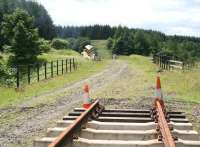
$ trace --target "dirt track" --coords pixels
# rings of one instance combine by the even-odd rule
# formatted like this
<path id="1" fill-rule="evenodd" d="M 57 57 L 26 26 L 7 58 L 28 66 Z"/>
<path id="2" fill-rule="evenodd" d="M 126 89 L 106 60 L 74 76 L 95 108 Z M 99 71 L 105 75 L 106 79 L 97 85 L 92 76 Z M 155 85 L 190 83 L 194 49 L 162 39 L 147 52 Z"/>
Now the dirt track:
<path id="1" fill-rule="evenodd" d="M 117 79 L 122 76 L 127 72 L 128 66 L 125 62 L 114 61 L 107 69 L 100 73 L 89 78 L 73 84 L 71 85 L 67 85 L 64 87 L 42 95 L 37 97 L 33 97 L 14 107 L 5 108 L 1 109 L 0 128 L 0 147 L 23 146 L 32 146 L 32 141 L 35 136 L 42 136 L 45 131 L 49 127 L 53 124 L 55 124 L 55 121 L 70 110 L 74 105 L 79 105 L 82 100 L 82 87 L 84 83 L 89 83 L 92 87 L 92 91 L 94 92 L 109 83 Z M 54 100 L 50 101 L 46 97 L 54 97 Z"/>

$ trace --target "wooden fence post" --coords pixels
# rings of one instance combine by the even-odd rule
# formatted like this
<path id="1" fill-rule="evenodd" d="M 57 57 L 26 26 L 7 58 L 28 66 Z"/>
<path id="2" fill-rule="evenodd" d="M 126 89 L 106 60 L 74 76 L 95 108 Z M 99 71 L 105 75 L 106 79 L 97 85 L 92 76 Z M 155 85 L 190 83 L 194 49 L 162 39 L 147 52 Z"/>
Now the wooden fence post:
<path id="1" fill-rule="evenodd" d="M 45 79 L 47 79 L 47 62 L 44 63 L 44 69 L 45 67 L 44 71 L 45 69 Z"/>
<path id="2" fill-rule="evenodd" d="M 68 72 L 68 59 L 66 59 L 66 72 Z"/>
<path id="3" fill-rule="evenodd" d="M 57 59 L 57 76 L 59 73 L 59 61 Z"/>
<path id="4" fill-rule="evenodd" d="M 39 83 L 40 78 L 39 65 L 38 63 L 37 65 L 37 80 Z"/>
<path id="5" fill-rule="evenodd" d="M 159 55 L 159 67 L 161 67 L 161 57 Z"/>
<path id="6" fill-rule="evenodd" d="M 169 61 L 167 59 L 166 63 L 167 63 L 166 69 L 169 70 Z"/>
<path id="7" fill-rule="evenodd" d="M 75 61 L 73 57 L 73 68 L 75 71 Z"/>
<path id="8" fill-rule="evenodd" d="M 163 57 L 162 61 L 163 59 L 163 69 L 165 69 L 165 59 Z"/>
<path id="9" fill-rule="evenodd" d="M 51 61 L 51 76 L 53 79 L 53 61 Z"/>
<path id="10" fill-rule="evenodd" d="M 161 67 L 161 56 L 159 56 L 159 67 Z"/>
<path id="11" fill-rule="evenodd" d="M 78 66 L 78 62 L 76 58 L 75 63 L 75 67 L 77 71 Z"/>
<path id="12" fill-rule="evenodd" d="M 70 73 L 71 71 L 71 58 L 70 60 Z"/>
<path id="13" fill-rule="evenodd" d="M 17 64 L 16 69 L 16 85 L 18 89 L 20 85 L 19 79 L 20 77 L 19 70 L 19 66 Z"/>
<path id="14" fill-rule="evenodd" d="M 30 65 L 27 66 L 27 70 L 28 74 L 27 72 L 28 79 L 28 83 L 29 85 L 31 81 L 30 72 Z"/>
<path id="15" fill-rule="evenodd" d="M 164 68 L 166 71 L 166 58 L 164 58 Z"/>
<path id="16" fill-rule="evenodd" d="M 63 59 L 62 62 L 62 75 L 64 71 L 63 66 Z"/>

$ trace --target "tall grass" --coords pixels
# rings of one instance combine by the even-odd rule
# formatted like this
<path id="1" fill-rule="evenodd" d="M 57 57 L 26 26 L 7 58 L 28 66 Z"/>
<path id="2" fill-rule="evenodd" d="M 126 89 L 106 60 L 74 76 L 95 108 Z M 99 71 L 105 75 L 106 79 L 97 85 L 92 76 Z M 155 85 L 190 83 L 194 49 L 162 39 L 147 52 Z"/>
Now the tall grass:
<path id="1" fill-rule="evenodd" d="M 185 71 L 181 70 L 165 71 L 158 73 L 157 74 L 158 68 L 156 65 L 151 62 L 150 58 L 137 55 L 132 55 L 128 57 L 121 57 L 121 59 L 128 61 L 129 65 L 134 69 L 140 71 L 141 75 L 143 75 L 141 78 L 146 82 L 143 82 L 144 86 L 146 84 L 155 87 L 155 80 L 157 75 L 160 75 L 161 79 L 162 86 L 162 90 L 163 90 L 165 95 L 164 95 L 166 99 L 176 99 L 191 102 L 200 103 L 200 69 L 193 69 Z"/>

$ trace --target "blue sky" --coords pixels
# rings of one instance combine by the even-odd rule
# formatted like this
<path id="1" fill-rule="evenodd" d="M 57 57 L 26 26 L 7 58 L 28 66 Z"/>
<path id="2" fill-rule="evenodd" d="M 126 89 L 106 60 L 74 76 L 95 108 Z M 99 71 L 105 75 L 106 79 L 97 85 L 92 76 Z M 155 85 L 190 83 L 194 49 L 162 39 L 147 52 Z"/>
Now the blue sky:
<path id="1" fill-rule="evenodd" d="M 55 24 L 60 25 L 73 25 L 78 26 L 82 25 L 99 24 L 108 24 L 112 26 L 125 25 L 129 27 L 136 28 L 151 29 L 161 31 L 167 34 L 172 35 L 176 34 L 179 35 L 196 36 L 200 37 L 200 0 L 36 0 L 45 6 L 52 18 Z"/>

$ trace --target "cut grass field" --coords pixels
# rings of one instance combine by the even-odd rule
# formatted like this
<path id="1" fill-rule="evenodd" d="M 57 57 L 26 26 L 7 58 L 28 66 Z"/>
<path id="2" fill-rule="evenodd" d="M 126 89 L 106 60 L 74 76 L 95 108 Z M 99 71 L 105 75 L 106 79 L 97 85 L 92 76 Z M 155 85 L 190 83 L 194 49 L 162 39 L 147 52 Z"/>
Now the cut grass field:
<path id="1" fill-rule="evenodd" d="M 106 68 L 110 61 L 106 60 L 105 60 L 98 62 L 89 61 L 85 59 L 84 59 L 76 52 L 69 50 L 61 50 L 57 51 L 53 50 L 49 54 L 45 54 L 39 57 L 40 58 L 49 61 L 57 59 L 64 59 L 69 57 L 73 57 L 77 58 L 79 63 L 78 68 L 78 70 L 71 73 L 67 73 L 67 74 L 50 79 L 46 80 L 40 82 L 25 86 L 22 90 L 17 91 L 13 88 L 8 88 L 6 87 L 0 86 L 0 107 L 8 106 L 10 105 L 14 105 L 23 101 L 24 100 L 29 97 L 34 97 L 52 90 L 60 88 L 66 85 L 74 82 L 79 81 L 101 71 Z"/>

